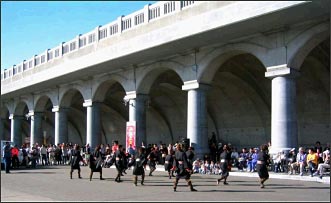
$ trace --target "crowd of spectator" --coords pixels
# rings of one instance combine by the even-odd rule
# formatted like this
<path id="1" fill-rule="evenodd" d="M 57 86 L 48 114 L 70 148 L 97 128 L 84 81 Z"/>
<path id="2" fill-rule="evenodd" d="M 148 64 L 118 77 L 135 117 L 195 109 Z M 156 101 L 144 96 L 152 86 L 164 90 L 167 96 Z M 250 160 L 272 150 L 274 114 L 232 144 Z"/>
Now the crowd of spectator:
<path id="1" fill-rule="evenodd" d="M 276 173 L 287 173 L 290 175 L 300 174 L 301 176 L 305 173 L 311 176 L 318 176 L 322 178 L 325 172 L 330 170 L 330 148 L 328 143 L 324 149 L 318 140 L 313 147 L 309 147 L 305 149 L 299 146 L 298 151 L 294 148 L 287 152 L 283 150 L 271 155 L 269 169 Z M 35 168 L 37 166 L 66 165 L 70 165 L 71 153 L 74 145 L 71 143 L 60 143 L 56 145 L 50 144 L 46 145 L 37 143 L 31 147 L 23 143 L 20 149 L 16 144 L 11 150 L 12 157 L 11 168 L 15 169 L 20 167 Z M 222 152 L 222 144 L 217 143 L 214 134 L 209 141 L 209 146 L 210 152 L 201 159 L 196 157 L 193 161 L 193 172 L 203 174 L 214 174 L 219 175 L 222 173 L 220 166 L 219 156 Z M 241 172 L 256 172 L 257 156 L 259 149 L 258 147 L 243 148 L 239 151 L 236 147 L 228 143 L 231 153 L 231 163 L 228 169 L 236 168 Z M 142 142 L 142 147 L 144 147 L 147 155 L 151 154 L 156 164 L 163 165 L 170 149 L 175 150 L 176 146 L 179 142 L 167 145 L 165 144 L 148 144 L 146 147 Z M 100 144 L 100 152 L 103 162 L 103 168 L 111 167 L 113 154 L 117 149 L 118 141 L 113 141 L 112 144 Z M 81 166 L 87 166 L 89 162 L 89 157 L 91 153 L 91 148 L 88 144 L 81 147 L 81 154 L 83 158 Z M 127 149 L 123 146 L 125 165 L 130 162 L 131 158 L 135 156 L 135 149 L 130 145 Z M 190 147 L 186 146 L 185 151 Z"/>

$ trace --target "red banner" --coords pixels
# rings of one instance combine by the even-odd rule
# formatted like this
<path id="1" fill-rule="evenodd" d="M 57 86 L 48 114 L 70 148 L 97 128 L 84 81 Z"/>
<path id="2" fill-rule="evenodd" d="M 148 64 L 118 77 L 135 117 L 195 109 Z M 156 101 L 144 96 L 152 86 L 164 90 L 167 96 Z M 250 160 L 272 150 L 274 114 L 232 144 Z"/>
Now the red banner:
<path id="1" fill-rule="evenodd" d="M 127 150 L 129 146 L 132 145 L 132 146 L 135 151 L 136 147 L 136 122 L 134 121 L 130 122 L 127 122 L 126 131 L 126 148 Z"/>

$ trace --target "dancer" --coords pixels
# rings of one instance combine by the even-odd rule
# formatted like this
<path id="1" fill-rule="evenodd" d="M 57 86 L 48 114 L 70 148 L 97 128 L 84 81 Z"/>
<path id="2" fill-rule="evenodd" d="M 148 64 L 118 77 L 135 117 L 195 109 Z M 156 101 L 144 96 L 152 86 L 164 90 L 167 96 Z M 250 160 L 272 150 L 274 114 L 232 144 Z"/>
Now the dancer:
<path id="1" fill-rule="evenodd" d="M 188 184 L 189 187 L 191 191 L 196 191 L 198 190 L 194 189 L 192 183 L 190 179 L 192 171 L 189 168 L 188 161 L 186 155 L 186 154 L 182 149 L 182 145 L 178 143 L 176 147 L 178 149 L 176 150 L 173 165 L 173 169 L 171 170 L 175 170 L 177 174 L 175 179 L 173 188 L 176 193 L 176 190 L 179 179 L 184 178 Z"/>
<path id="2" fill-rule="evenodd" d="M 122 182 L 121 180 L 122 172 L 124 168 L 123 161 L 124 154 L 123 153 L 123 148 L 122 150 L 123 146 L 122 145 L 118 145 L 118 149 L 116 151 L 114 155 L 115 157 L 115 164 L 117 171 L 118 172 L 116 177 L 115 180 L 117 182 Z"/>
<path id="3" fill-rule="evenodd" d="M 71 152 L 71 156 L 70 163 L 71 167 L 70 174 L 70 179 L 72 179 L 72 175 L 74 170 L 77 169 L 78 171 L 78 178 L 81 179 L 82 177 L 81 178 L 81 173 L 80 162 L 83 161 L 83 157 L 81 156 L 80 147 L 79 145 L 75 144 L 73 150 Z"/>
<path id="4" fill-rule="evenodd" d="M 260 187 L 263 188 L 264 188 L 264 183 L 269 177 L 269 175 L 267 167 L 269 164 L 270 156 L 268 153 L 268 147 L 266 144 L 262 144 L 260 148 L 261 149 L 259 153 L 258 154 L 257 160 L 257 164 L 256 168 L 260 179 Z"/>
<path id="5" fill-rule="evenodd" d="M 133 179 L 134 185 L 137 186 L 138 176 L 141 176 L 141 185 L 144 185 L 145 171 L 143 163 L 147 161 L 146 160 L 145 149 L 141 147 L 138 150 L 138 154 L 134 155 L 132 155 L 133 157 L 128 165 L 129 167 L 134 166 L 133 171 L 134 178 Z"/>
<path id="6" fill-rule="evenodd" d="M 102 176 L 102 161 L 103 163 L 101 152 L 100 153 L 101 146 L 99 145 L 98 144 L 93 153 L 93 154 L 90 155 L 90 170 L 91 168 L 90 175 L 90 180 L 91 182 L 92 178 L 94 172 L 99 172 L 100 174 L 100 180 L 104 180 L 104 178 Z"/>
<path id="7" fill-rule="evenodd" d="M 220 181 L 224 179 L 223 185 L 228 185 L 227 180 L 227 179 L 229 175 L 229 168 L 228 166 L 231 160 L 231 155 L 230 148 L 226 145 L 223 146 L 223 151 L 220 155 L 220 167 L 222 171 L 221 178 L 217 179 L 217 185 L 219 185 Z"/>
<path id="8" fill-rule="evenodd" d="M 168 149 L 168 153 L 165 158 L 165 162 L 164 167 L 166 172 L 167 170 L 169 178 L 170 180 L 171 178 L 172 177 L 176 177 L 174 176 L 174 172 L 175 171 L 171 170 L 173 166 L 174 155 L 174 151 L 172 149 Z"/>

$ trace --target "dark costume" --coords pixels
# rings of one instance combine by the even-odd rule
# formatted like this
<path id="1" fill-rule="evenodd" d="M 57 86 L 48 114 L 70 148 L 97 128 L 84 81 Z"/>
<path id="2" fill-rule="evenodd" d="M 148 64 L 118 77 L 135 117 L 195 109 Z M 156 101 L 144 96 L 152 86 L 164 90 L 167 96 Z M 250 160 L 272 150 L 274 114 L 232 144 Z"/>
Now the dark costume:
<path id="1" fill-rule="evenodd" d="M 141 185 L 144 185 L 145 172 L 144 165 L 145 161 L 146 163 L 146 156 L 143 152 L 143 150 L 139 150 L 139 152 L 131 161 L 128 165 L 129 167 L 134 166 L 133 171 L 134 179 L 133 177 L 134 185 L 137 186 L 138 176 L 141 176 Z"/>
<path id="2" fill-rule="evenodd" d="M 83 159 L 82 157 L 79 149 L 73 149 L 71 152 L 71 156 L 70 163 L 71 167 L 70 174 L 70 179 L 72 179 L 72 175 L 74 170 L 77 169 L 78 171 L 78 178 L 82 178 L 81 175 L 81 173 L 80 162 L 84 160 Z"/>
<path id="3" fill-rule="evenodd" d="M 100 148 L 96 148 L 96 149 L 93 154 L 90 154 L 90 158 L 89 161 L 90 161 L 89 165 L 91 170 L 90 173 L 90 180 L 91 182 L 92 178 L 94 172 L 99 172 L 100 174 L 100 180 L 103 180 L 102 175 L 102 163 L 103 161 L 101 153 L 98 149 Z"/>
<path id="4" fill-rule="evenodd" d="M 261 151 L 258 153 L 257 160 L 257 164 L 256 168 L 260 179 L 260 187 L 263 188 L 264 188 L 264 183 L 269 177 L 269 175 L 267 167 L 269 164 L 270 156 L 267 152 L 266 147 L 261 147 Z"/>
<path id="5" fill-rule="evenodd" d="M 156 159 L 157 157 L 155 153 L 155 150 L 153 150 L 149 153 L 148 158 L 148 164 L 150 169 L 149 176 L 152 176 L 152 174 L 156 169 Z"/>
<path id="6" fill-rule="evenodd" d="M 198 190 L 194 189 L 192 183 L 190 179 L 191 173 L 192 172 L 189 168 L 188 160 L 187 159 L 186 154 L 181 148 L 180 144 L 178 144 L 177 147 L 177 149 L 175 153 L 173 164 L 173 170 L 175 170 L 177 174 L 176 173 L 176 178 L 174 182 L 174 184 L 173 188 L 175 192 L 176 190 L 179 179 L 183 178 L 184 177 L 187 182 L 189 187 L 191 191 L 196 191 Z"/>
<path id="7" fill-rule="evenodd" d="M 171 170 L 173 166 L 173 163 L 174 159 L 173 154 L 168 154 L 167 156 L 166 154 L 164 166 L 166 172 L 167 170 L 169 178 L 170 179 L 172 178 L 170 177 L 175 177 L 173 173 L 175 172 L 172 170 Z"/>
<path id="8" fill-rule="evenodd" d="M 116 182 L 121 182 L 120 177 L 121 179 L 122 173 L 122 172 L 124 169 L 123 161 L 124 155 L 124 154 L 122 150 L 122 145 L 119 145 L 119 147 L 116 151 L 114 155 L 115 157 L 115 165 L 118 173 L 115 179 Z"/>
<path id="9" fill-rule="evenodd" d="M 188 147 L 190 148 L 186 151 L 186 155 L 188 160 L 189 167 L 192 171 L 193 170 L 193 166 L 194 156 L 195 156 L 194 152 L 193 152 L 191 147 Z"/>
<path id="10" fill-rule="evenodd" d="M 223 184 L 226 185 L 228 184 L 226 180 L 229 175 L 229 164 L 231 161 L 231 153 L 226 146 L 223 148 L 224 150 L 220 155 L 220 167 L 222 171 L 221 178 L 219 179 L 217 179 L 217 185 L 219 185 L 219 182 L 224 179 L 224 180 Z"/>

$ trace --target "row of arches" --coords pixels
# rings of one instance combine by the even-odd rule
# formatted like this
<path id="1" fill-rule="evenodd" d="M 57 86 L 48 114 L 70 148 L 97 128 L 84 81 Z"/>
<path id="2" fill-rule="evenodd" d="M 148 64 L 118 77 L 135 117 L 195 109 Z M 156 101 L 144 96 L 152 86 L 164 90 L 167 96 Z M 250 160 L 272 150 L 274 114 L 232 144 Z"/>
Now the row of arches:
<path id="1" fill-rule="evenodd" d="M 198 64 L 168 60 L 159 62 L 149 67 L 134 68 L 132 74 L 136 76 L 134 80 L 129 76 L 124 74 L 111 77 L 105 76 L 71 85 L 60 86 L 57 90 L 35 95 L 12 102 L 8 102 L 1 107 L 2 135 L 3 139 L 12 139 L 12 128 L 20 129 L 19 143 L 31 142 L 31 120 L 39 112 L 41 120 L 36 141 L 56 144 L 55 139 L 56 118 L 54 107 L 66 108 L 66 114 L 67 130 L 64 136 L 66 141 L 84 145 L 87 141 L 87 109 L 85 104 L 89 102 L 99 105 L 100 143 L 110 143 L 113 139 L 125 144 L 125 130 L 126 122 L 130 120 L 130 103 L 123 100 L 130 90 L 136 90 L 136 94 L 149 95 L 143 104 L 146 111 L 146 143 L 173 143 L 183 138 L 189 137 L 187 120 L 189 116 L 188 107 L 188 92 L 183 90 L 186 81 L 193 78 L 197 80 L 199 84 L 209 84 L 206 93 L 206 120 L 207 136 L 211 136 L 212 132 L 216 133 L 218 142 L 231 143 L 239 147 L 256 147 L 271 140 L 272 112 L 272 79 L 265 77 L 266 65 L 273 66 L 274 60 L 265 59 L 270 56 L 265 48 L 248 45 L 244 43 L 237 46 L 227 45 L 218 50 L 210 49 L 189 55 L 186 60 L 198 57 Z M 311 29 L 301 38 L 301 42 L 295 39 L 293 45 L 288 47 L 288 52 L 294 52 L 291 56 L 293 60 L 286 64 L 292 68 L 300 70 L 300 76 L 296 78 L 296 105 L 298 132 L 298 145 L 311 145 L 317 139 L 326 144 L 330 129 L 330 38 L 322 25 Z M 18 127 L 12 126 L 10 118 L 20 116 L 22 120 Z M 192 69 L 188 73 L 185 69 Z"/>

